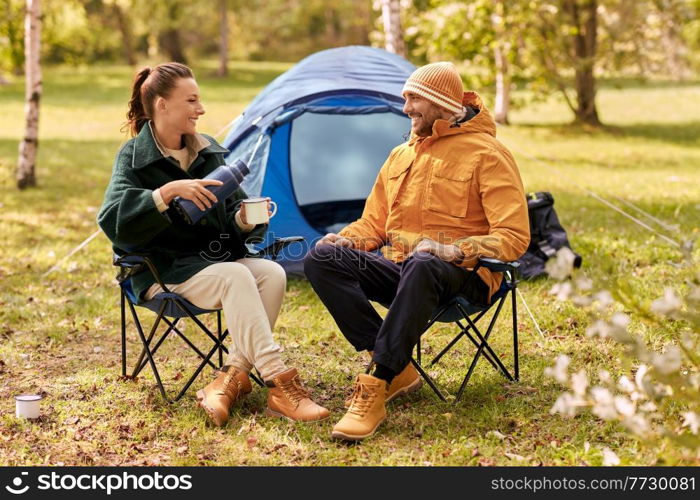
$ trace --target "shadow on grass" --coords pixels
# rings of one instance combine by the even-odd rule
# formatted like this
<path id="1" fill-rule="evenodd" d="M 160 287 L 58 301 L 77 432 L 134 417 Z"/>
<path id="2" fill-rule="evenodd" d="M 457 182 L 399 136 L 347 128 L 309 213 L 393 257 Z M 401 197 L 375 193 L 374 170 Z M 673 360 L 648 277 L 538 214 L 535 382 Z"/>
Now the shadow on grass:
<path id="1" fill-rule="evenodd" d="M 558 136 L 568 140 L 582 137 L 603 139 L 640 138 L 656 142 L 660 142 L 684 146 L 700 146 L 700 121 L 689 121 L 681 123 L 639 123 L 631 125 L 605 125 L 601 127 L 593 127 L 575 122 L 550 124 L 534 123 L 518 123 L 517 127 L 533 130 L 542 130 L 552 135 L 552 137 Z"/>

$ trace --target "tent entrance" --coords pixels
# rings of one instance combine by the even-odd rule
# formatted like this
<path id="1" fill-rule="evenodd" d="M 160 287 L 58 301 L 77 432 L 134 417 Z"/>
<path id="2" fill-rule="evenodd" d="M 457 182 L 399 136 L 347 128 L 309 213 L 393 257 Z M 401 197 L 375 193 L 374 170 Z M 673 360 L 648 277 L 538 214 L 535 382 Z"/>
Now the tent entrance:
<path id="1" fill-rule="evenodd" d="M 338 114 L 306 112 L 291 121 L 289 151 L 289 160 L 291 183 L 300 210 L 309 225 L 321 233 L 334 232 L 360 217 L 366 199 L 370 192 L 380 168 L 394 147 L 406 139 L 402 135 L 410 130 L 410 120 L 404 116 L 388 111 L 368 114 Z"/>

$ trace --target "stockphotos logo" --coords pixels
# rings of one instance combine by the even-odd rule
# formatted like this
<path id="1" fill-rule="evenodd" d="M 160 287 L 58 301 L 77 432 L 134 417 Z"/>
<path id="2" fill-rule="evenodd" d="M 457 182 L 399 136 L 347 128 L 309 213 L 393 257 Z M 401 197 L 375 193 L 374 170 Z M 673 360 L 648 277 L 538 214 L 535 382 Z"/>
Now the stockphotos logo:
<path id="1" fill-rule="evenodd" d="M 28 476 L 28 472 L 21 472 L 21 476 L 15 477 L 12 481 L 12 486 L 8 485 L 5 486 L 5 489 L 9 492 L 13 494 L 18 495 L 22 494 L 29 490 L 29 485 L 22 486 L 23 484 L 23 476 Z"/>
<path id="2" fill-rule="evenodd" d="M 59 474 L 54 472 L 37 476 L 37 490 L 52 491 L 66 490 L 103 491 L 108 495 L 115 491 L 124 490 L 138 491 L 159 490 L 188 490 L 192 488 L 191 475 L 164 475 L 159 472 L 144 474 L 133 474 L 127 473 L 102 475 L 98 474 Z M 11 485 L 5 486 L 6 490 L 12 494 L 19 495 L 26 493 L 30 488 L 28 484 L 24 485 L 24 476 L 28 476 L 28 472 L 21 472 L 20 476 L 14 478 Z"/>

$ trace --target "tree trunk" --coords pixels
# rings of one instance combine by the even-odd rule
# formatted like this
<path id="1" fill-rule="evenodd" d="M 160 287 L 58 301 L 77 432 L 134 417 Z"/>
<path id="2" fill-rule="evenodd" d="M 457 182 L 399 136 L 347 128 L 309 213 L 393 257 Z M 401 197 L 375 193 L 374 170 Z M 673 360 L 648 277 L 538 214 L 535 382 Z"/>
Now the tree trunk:
<path id="1" fill-rule="evenodd" d="M 494 55 L 496 74 L 495 118 L 496 122 L 502 124 L 509 124 L 508 116 L 510 101 L 510 81 L 508 63 L 506 55 L 506 47 L 504 23 L 505 6 L 502 0 L 494 0 L 494 13 L 491 19 L 495 36 L 494 51 Z"/>
<path id="2" fill-rule="evenodd" d="M 117 22 L 118 27 L 122 37 L 122 45 L 125 61 L 128 65 L 133 66 L 137 63 L 133 45 L 133 36 L 130 23 L 123 9 L 116 3 L 112 5 L 112 9 Z"/>
<path id="3" fill-rule="evenodd" d="M 494 52 L 496 68 L 496 85 L 495 108 L 495 121 L 500 124 L 510 124 L 508 119 L 510 100 L 510 80 L 508 72 L 508 65 L 503 48 L 499 43 L 494 48 Z"/>
<path id="4" fill-rule="evenodd" d="M 576 121 L 595 126 L 601 126 L 595 101 L 596 93 L 596 82 L 594 74 L 594 66 L 597 48 L 597 0 L 586 0 L 581 7 L 583 11 L 584 19 L 582 17 L 577 0 L 565 0 L 564 5 L 565 9 L 570 16 L 575 32 L 573 38 L 575 73 L 575 85 L 577 96 Z"/>
<path id="5" fill-rule="evenodd" d="M 223 77 L 228 74 L 228 9 L 227 0 L 219 0 L 220 18 L 220 34 L 219 67 L 217 73 L 218 76 Z"/>
<path id="6" fill-rule="evenodd" d="M 38 147 L 38 131 L 39 107 L 42 89 L 40 59 L 41 15 L 40 0 L 27 0 L 27 7 L 25 21 L 25 54 L 26 102 L 25 107 L 26 123 L 25 136 L 19 147 L 19 153 L 17 173 L 17 188 L 22 189 L 36 185 L 35 166 Z"/>
<path id="7" fill-rule="evenodd" d="M 400 19 L 400 0 L 382 0 L 382 17 L 385 35 L 385 49 L 389 52 L 397 54 L 406 57 L 406 51 Z"/>
<path id="8" fill-rule="evenodd" d="M 179 30 L 176 28 L 167 28 L 159 34 L 159 44 L 165 54 L 166 54 L 170 61 L 179 62 L 183 64 L 187 64 L 187 62 L 181 42 Z"/>

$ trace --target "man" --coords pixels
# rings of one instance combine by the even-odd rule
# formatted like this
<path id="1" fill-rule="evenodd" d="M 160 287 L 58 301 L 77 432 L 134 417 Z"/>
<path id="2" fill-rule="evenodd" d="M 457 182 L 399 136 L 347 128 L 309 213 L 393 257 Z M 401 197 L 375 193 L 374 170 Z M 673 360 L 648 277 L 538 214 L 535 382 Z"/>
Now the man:
<path id="1" fill-rule="evenodd" d="M 480 267 L 476 274 L 470 272 L 480 257 L 491 257 L 506 261 L 516 260 L 526 251 L 530 239 L 526 197 L 513 155 L 495 138 L 495 123 L 477 93 L 464 91 L 461 79 L 453 64 L 442 62 L 418 68 L 403 87 L 404 111 L 412 120 L 411 139 L 394 149 L 380 171 L 360 218 L 338 233 L 325 235 L 305 258 L 305 272 L 313 287 L 345 336 L 358 351 L 369 350 L 375 365 L 375 373 L 358 375 L 346 415 L 333 428 L 332 437 L 357 441 L 372 435 L 386 417 L 385 402 L 418 389 L 421 384 L 420 376 L 410 363 L 410 356 L 432 312 L 439 303 L 458 293 L 479 304 L 488 304 L 501 283 L 502 275 Z M 389 305 L 388 313 L 383 321 L 369 300 Z M 372 252 L 380 247 L 383 255 Z"/>

